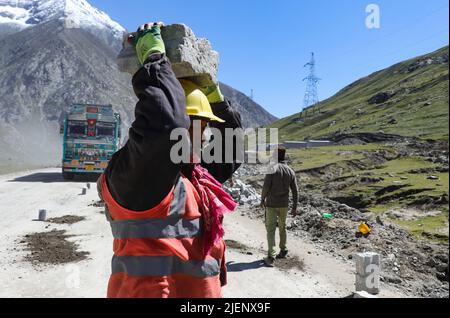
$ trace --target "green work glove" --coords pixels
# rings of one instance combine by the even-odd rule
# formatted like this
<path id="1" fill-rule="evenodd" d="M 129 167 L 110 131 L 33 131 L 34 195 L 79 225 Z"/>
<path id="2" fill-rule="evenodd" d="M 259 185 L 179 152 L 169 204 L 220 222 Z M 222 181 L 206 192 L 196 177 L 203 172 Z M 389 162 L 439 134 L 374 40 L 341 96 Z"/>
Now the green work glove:
<path id="1" fill-rule="evenodd" d="M 165 53 L 165 45 L 163 40 L 161 36 L 161 28 L 162 24 L 153 23 L 155 24 L 146 24 L 142 26 L 138 29 L 137 36 L 135 40 L 136 52 L 140 63 L 143 65 L 150 55 L 156 53 Z"/>
<path id="2" fill-rule="evenodd" d="M 202 88 L 201 89 L 201 90 L 207 97 L 210 104 L 219 103 L 224 102 L 224 97 L 220 90 L 220 89 L 219 85 L 213 85 L 215 86 L 210 86 Z"/>

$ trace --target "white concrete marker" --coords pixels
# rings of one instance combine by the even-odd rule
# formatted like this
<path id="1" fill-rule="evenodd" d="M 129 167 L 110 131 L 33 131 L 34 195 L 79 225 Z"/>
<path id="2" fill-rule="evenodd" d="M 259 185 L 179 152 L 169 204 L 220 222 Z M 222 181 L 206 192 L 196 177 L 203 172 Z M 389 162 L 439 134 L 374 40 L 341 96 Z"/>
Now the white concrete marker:
<path id="1" fill-rule="evenodd" d="M 380 294 L 380 282 L 381 262 L 381 258 L 379 254 L 371 252 L 362 253 L 356 254 L 355 258 L 356 266 L 356 282 L 355 286 L 357 292 L 364 291 L 370 294 L 375 295 Z"/>
<path id="2" fill-rule="evenodd" d="M 41 209 L 40 211 L 39 209 L 39 213 L 38 220 L 41 221 L 46 221 L 47 214 L 47 210 L 43 209 Z"/>
<path id="3" fill-rule="evenodd" d="M 362 298 L 373 299 L 378 298 L 377 296 L 373 295 L 370 294 L 365 291 L 357 291 L 359 292 L 355 292 L 353 298 Z"/>

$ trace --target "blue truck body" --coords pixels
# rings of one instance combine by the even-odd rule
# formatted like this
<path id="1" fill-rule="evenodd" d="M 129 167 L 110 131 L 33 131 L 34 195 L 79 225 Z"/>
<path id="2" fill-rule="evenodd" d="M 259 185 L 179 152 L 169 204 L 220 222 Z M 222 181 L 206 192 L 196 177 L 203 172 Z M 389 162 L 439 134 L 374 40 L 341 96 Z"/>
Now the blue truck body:
<path id="1" fill-rule="evenodd" d="M 120 114 L 114 113 L 112 105 L 73 104 L 70 109 L 64 120 L 61 132 L 63 135 L 63 148 L 62 169 L 63 177 L 68 180 L 72 180 L 77 175 L 100 174 L 104 171 L 113 155 L 119 149 L 121 134 L 120 136 L 121 123 Z"/>

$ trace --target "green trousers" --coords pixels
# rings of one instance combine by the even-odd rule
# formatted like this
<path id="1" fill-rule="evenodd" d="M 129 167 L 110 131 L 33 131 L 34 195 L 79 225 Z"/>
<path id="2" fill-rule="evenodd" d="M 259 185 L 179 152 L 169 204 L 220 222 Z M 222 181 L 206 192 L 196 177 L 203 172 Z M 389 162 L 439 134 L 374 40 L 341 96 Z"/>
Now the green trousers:
<path id="1" fill-rule="evenodd" d="M 286 221 L 288 213 L 289 208 L 266 208 L 266 218 L 265 223 L 267 232 L 268 250 L 268 256 L 275 258 L 276 256 L 275 245 L 276 247 L 275 235 L 276 229 L 278 224 L 280 238 L 280 244 L 279 246 L 281 251 L 286 251 L 287 249 L 286 245 L 287 241 L 286 225 Z"/>

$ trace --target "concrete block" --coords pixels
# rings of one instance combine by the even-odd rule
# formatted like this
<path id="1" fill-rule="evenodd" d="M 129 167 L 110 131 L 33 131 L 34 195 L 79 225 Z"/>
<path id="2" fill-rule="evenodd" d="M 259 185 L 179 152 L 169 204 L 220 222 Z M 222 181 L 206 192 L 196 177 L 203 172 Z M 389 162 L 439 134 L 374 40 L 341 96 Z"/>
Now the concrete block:
<path id="1" fill-rule="evenodd" d="M 197 38 L 191 29 L 185 25 L 181 24 L 175 24 L 166 26 L 161 29 L 162 36 L 165 43 L 167 56 L 171 62 L 175 75 L 180 79 L 188 79 L 200 86 L 209 86 L 218 83 L 217 75 L 219 60 L 219 54 L 213 50 L 211 44 L 207 39 Z M 117 59 L 117 63 L 121 71 L 127 73 L 134 74 L 140 67 L 137 58 L 134 47 L 127 42 L 128 34 L 124 38 L 123 47 Z"/>
<path id="2" fill-rule="evenodd" d="M 355 255 L 356 269 L 356 273 L 362 276 L 365 276 L 369 273 L 366 271 L 370 270 L 371 265 L 372 266 L 376 266 L 381 267 L 381 258 L 379 254 L 371 252 L 367 252 L 363 253 L 359 253 Z"/>
<path id="3" fill-rule="evenodd" d="M 178 78 L 190 79 L 201 86 L 206 86 L 218 83 L 217 76 L 219 60 L 219 54 L 213 50 L 210 42 L 206 39 L 196 37 L 192 30 L 185 25 L 181 24 L 174 24 L 162 28 L 162 36 L 166 45 L 166 49 L 167 55 L 172 64 L 173 70 Z"/>
<path id="4" fill-rule="evenodd" d="M 354 293 L 353 298 L 370 298 L 368 299 L 375 298 L 379 298 L 375 295 L 372 295 L 364 291 L 359 291 Z"/>
<path id="5" fill-rule="evenodd" d="M 41 209 L 40 211 L 39 209 L 38 220 L 41 221 L 46 221 L 47 217 L 47 210 L 43 209 Z"/>
<path id="6" fill-rule="evenodd" d="M 135 47 L 128 43 L 127 39 L 130 34 L 125 34 L 123 40 L 122 49 L 116 59 L 116 62 L 120 71 L 124 73 L 128 73 L 133 75 L 139 70 L 140 66 L 139 61 L 137 57 Z"/>
<path id="7" fill-rule="evenodd" d="M 370 294 L 375 295 L 379 294 L 380 292 L 380 277 L 379 273 L 375 272 L 374 273 L 364 276 L 356 275 L 355 289 L 357 292 L 362 291 L 364 291 Z"/>
<path id="8" fill-rule="evenodd" d="M 356 254 L 354 258 L 356 267 L 356 284 L 355 282 L 356 291 L 365 291 L 373 295 L 380 293 L 380 284 L 381 262 L 381 258 L 379 254 L 370 252 Z"/>

